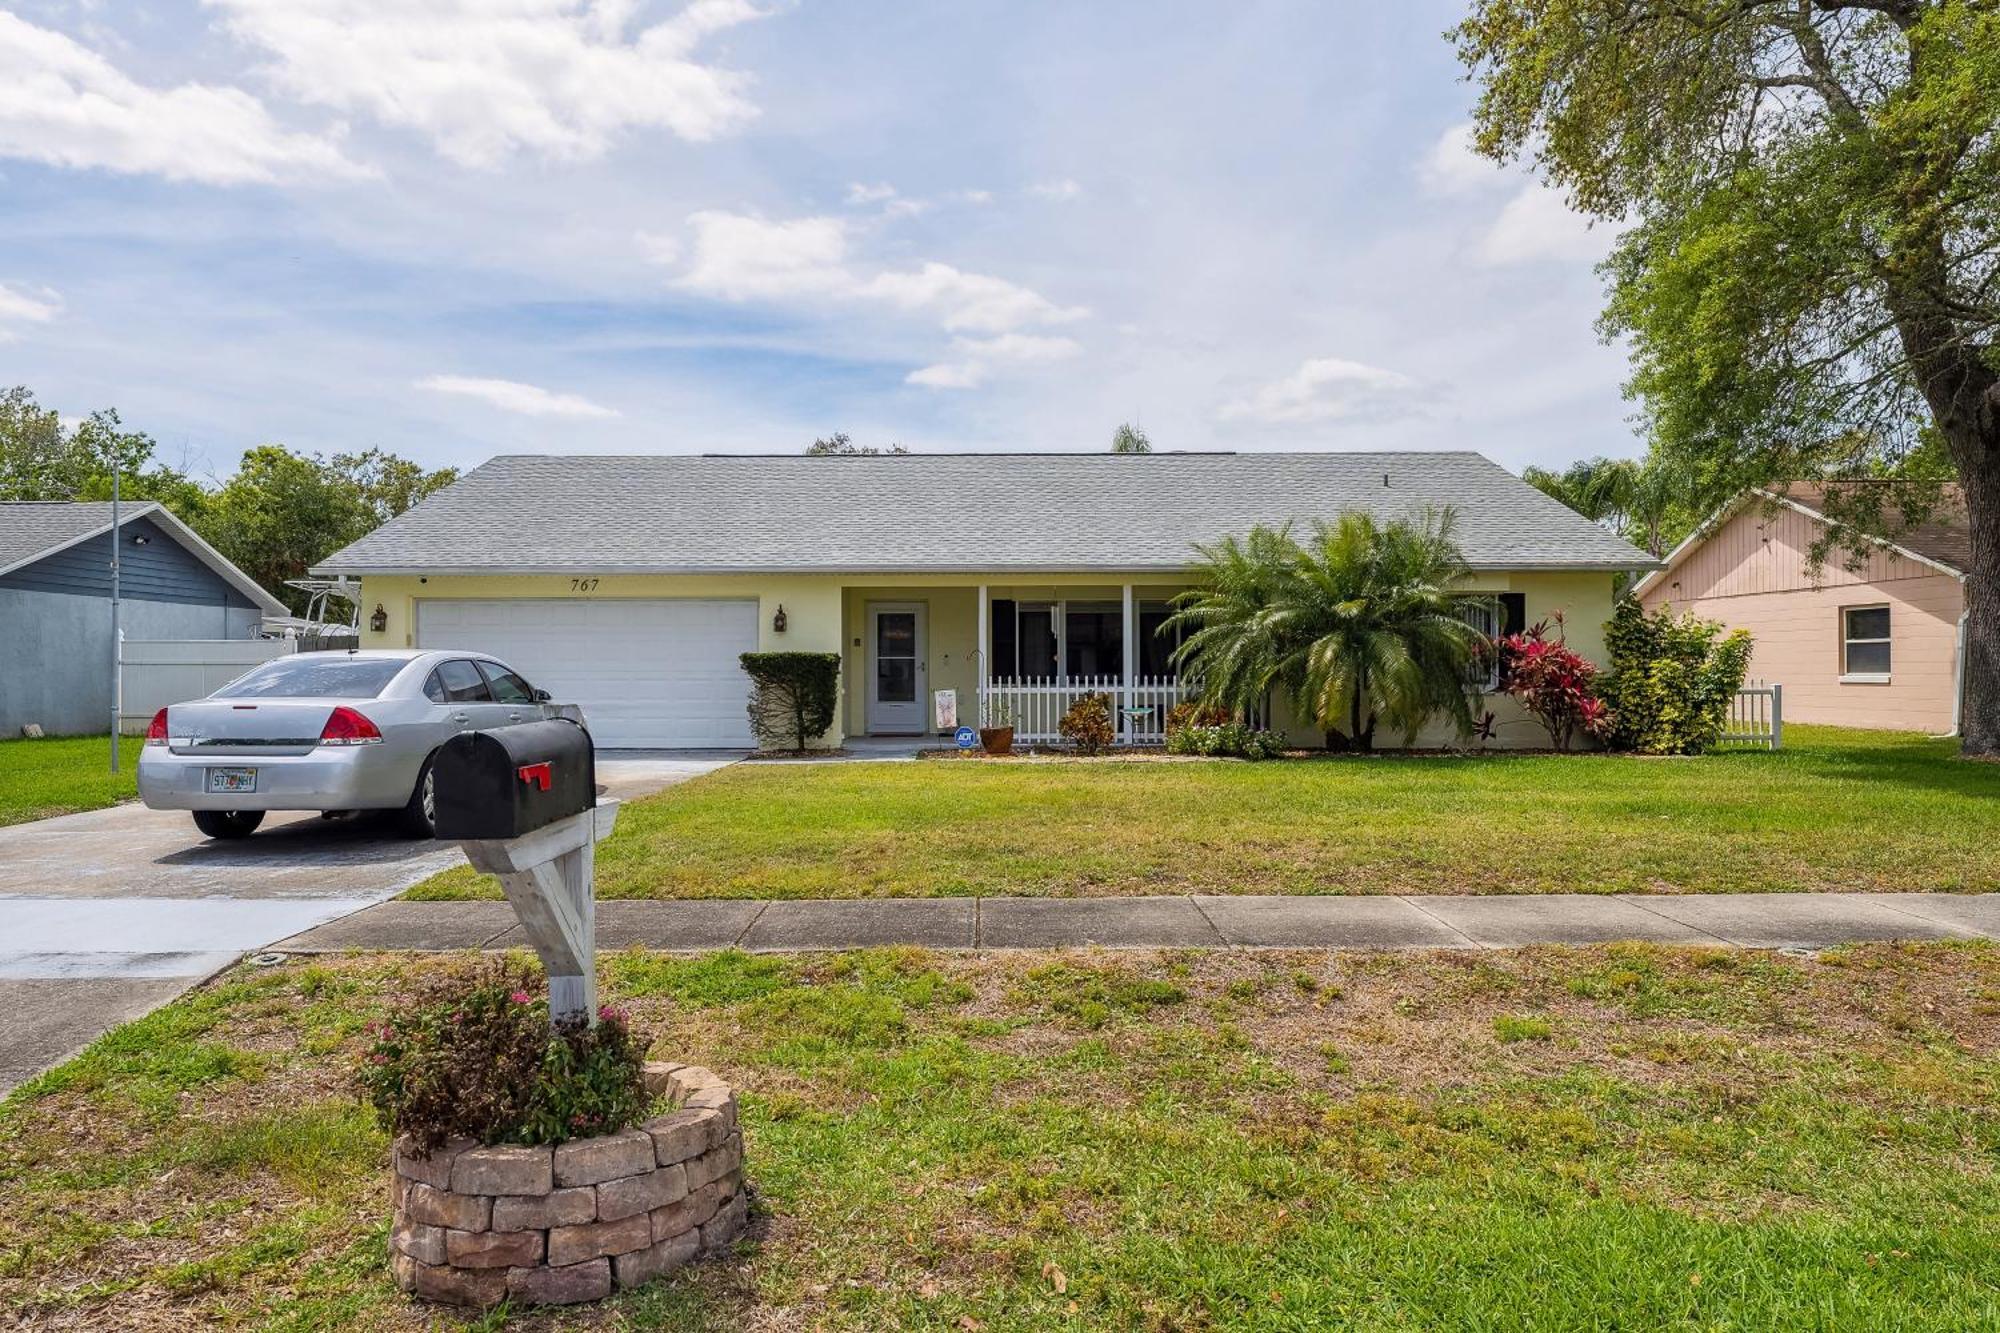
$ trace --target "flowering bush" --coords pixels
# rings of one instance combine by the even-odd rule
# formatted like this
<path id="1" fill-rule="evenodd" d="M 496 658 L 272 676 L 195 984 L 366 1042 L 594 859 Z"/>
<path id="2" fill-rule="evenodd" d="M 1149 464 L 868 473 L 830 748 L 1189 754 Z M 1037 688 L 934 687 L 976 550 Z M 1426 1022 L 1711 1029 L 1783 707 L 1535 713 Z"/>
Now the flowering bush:
<path id="1" fill-rule="evenodd" d="M 1232 721 L 1230 710 L 1219 704 L 1189 698 L 1175 704 L 1167 712 L 1164 725 L 1170 748 L 1175 734 L 1191 727 L 1218 727 Z"/>
<path id="2" fill-rule="evenodd" d="M 1259 760 L 1274 758 L 1283 752 L 1283 741 L 1275 732 L 1252 728 L 1238 722 L 1226 722 L 1219 725 L 1191 725 L 1168 731 L 1167 748 L 1170 753 L 1181 755 L 1228 756 Z"/>
<path id="3" fill-rule="evenodd" d="M 1611 725 L 1611 712 L 1593 690 L 1596 666 L 1566 645 L 1558 614 L 1554 638 L 1547 622 L 1540 622 L 1522 632 L 1499 639 L 1501 687 L 1543 725 L 1554 748 L 1567 751 L 1578 732 L 1597 739 L 1608 735 Z"/>
<path id="4" fill-rule="evenodd" d="M 621 1010 L 603 1007 L 594 1026 L 577 1017 L 552 1026 L 540 976 L 526 966 L 492 959 L 469 973 L 459 970 L 429 983 L 410 1004 L 375 1025 L 356 1080 L 389 1132 L 410 1135 L 418 1152 L 428 1152 L 457 1136 L 488 1143 L 551 1143 L 621 1130 L 640 1119 L 647 1103 L 641 1080 L 642 1053 Z"/>
<path id="5" fill-rule="evenodd" d="M 1115 737 L 1109 696 L 1101 691 L 1080 696 L 1068 709 L 1058 723 L 1059 734 L 1079 753 L 1087 755 L 1101 754 L 1112 747 Z"/>

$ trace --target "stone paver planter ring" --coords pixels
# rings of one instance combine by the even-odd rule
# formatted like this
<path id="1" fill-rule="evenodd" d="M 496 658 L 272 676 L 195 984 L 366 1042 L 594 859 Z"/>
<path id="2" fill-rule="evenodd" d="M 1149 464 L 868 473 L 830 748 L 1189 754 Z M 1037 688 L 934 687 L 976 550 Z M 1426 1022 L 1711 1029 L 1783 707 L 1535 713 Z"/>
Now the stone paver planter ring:
<path id="1" fill-rule="evenodd" d="M 705 1068 L 648 1063 L 643 1074 L 648 1095 L 668 1097 L 677 1109 L 623 1132 L 549 1147 L 448 1145 L 426 1158 L 415 1157 L 400 1140 L 394 1152 L 394 1222 L 390 1245 L 391 1272 L 401 1289 L 433 1300 L 485 1309 L 509 1298 L 517 1304 L 568 1304 L 604 1298 L 616 1289 L 635 1288 L 733 1240 L 748 1220 L 735 1092 Z"/>

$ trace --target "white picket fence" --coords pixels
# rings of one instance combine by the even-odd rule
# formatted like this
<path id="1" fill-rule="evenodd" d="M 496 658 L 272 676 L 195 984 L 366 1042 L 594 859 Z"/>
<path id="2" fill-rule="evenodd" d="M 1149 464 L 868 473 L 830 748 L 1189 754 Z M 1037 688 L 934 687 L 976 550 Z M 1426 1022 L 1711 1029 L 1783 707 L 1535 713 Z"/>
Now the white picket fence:
<path id="1" fill-rule="evenodd" d="M 1059 742 L 1059 721 L 1079 698 L 1095 692 L 1110 696 L 1119 744 L 1154 745 L 1164 744 L 1166 715 L 1173 706 L 1197 693 L 1191 682 L 1169 677 L 1136 676 L 1129 686 L 1115 675 L 1082 677 L 994 679 L 981 689 L 980 723 L 993 726 L 1000 718 L 1013 727 L 1018 745 Z"/>
<path id="2" fill-rule="evenodd" d="M 1757 681 L 1748 683 L 1736 693 L 1731 703 L 1729 719 L 1720 740 L 1725 744 L 1747 745 L 1776 750 L 1782 746 L 1782 685 Z"/>

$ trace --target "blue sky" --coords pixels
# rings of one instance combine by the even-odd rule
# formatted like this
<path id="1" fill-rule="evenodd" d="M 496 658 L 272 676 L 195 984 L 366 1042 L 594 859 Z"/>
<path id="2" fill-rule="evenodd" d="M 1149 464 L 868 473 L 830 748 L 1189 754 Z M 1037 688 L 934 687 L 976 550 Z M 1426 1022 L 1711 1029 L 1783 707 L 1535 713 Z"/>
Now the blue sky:
<path id="1" fill-rule="evenodd" d="M 244 448 L 267 440 L 324 452 L 380 445 L 431 464 L 471 465 L 496 452 L 793 452 L 830 431 L 921 450 L 1102 449 L 1119 421 L 1138 419 L 1161 449 L 1477 448 L 1511 467 L 1635 450 L 1621 352 L 1593 334 L 1607 232 L 1588 229 L 1527 175 L 1472 159 L 1461 138 L 1471 96 L 1441 35 L 1454 4 L 1160 3 L 886 5 L 820 0 L 428 0 L 208 0 L 204 3 L 0 3 L 0 384 L 25 383 L 66 414 L 112 405 L 197 473 L 226 474 Z"/>

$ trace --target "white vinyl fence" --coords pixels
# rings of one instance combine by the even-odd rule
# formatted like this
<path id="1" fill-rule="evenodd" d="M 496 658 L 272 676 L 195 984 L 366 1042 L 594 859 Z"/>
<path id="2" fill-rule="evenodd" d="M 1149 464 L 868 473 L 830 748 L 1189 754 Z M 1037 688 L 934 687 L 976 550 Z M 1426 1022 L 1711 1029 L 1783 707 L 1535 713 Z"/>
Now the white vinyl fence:
<path id="1" fill-rule="evenodd" d="M 250 639 L 246 640 L 125 640 L 120 653 L 121 676 L 120 731 L 129 734 L 142 734 L 159 708 L 205 696 L 258 664 L 298 651 L 297 639 Z"/>
<path id="2" fill-rule="evenodd" d="M 1734 697 L 1720 742 L 1725 744 L 1744 745 L 1778 750 L 1782 743 L 1782 685 L 1759 682 L 1748 682 Z"/>
<path id="3" fill-rule="evenodd" d="M 1046 744 L 1060 741 L 1059 720 L 1078 699 L 1093 692 L 1110 696 L 1118 744 L 1156 746 L 1164 744 L 1167 714 L 1176 704 L 1200 695 L 1196 682 L 1165 676 L 1136 676 L 1129 685 L 1116 676 L 1083 676 L 1059 678 L 1012 678 L 989 680 L 982 692 L 979 715 L 980 725 L 1012 725 L 1019 744 Z M 1261 718 L 1251 718 L 1252 725 L 1261 725 Z"/>

